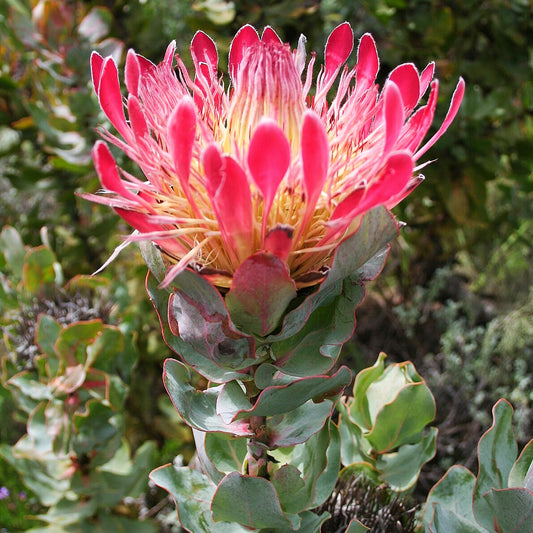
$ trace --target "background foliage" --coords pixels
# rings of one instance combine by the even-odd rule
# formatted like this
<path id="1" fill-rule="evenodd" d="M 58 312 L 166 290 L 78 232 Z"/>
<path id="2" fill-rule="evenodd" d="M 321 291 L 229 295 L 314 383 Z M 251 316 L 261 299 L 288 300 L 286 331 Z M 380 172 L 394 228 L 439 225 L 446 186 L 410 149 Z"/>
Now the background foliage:
<path id="1" fill-rule="evenodd" d="M 490 406 L 500 397 L 507 397 L 516 408 L 520 443 L 532 435 L 533 297 L 533 210 L 533 7 L 530 0 L 443 1 L 437 0 L 360 0 L 270 0 L 266 2 L 209 0 L 121 0 L 116 2 L 63 0 L 3 0 L 0 4 L 0 186 L 0 226 L 15 226 L 27 246 L 41 245 L 44 235 L 68 278 L 97 270 L 128 230 L 111 211 L 76 198 L 75 191 L 96 191 L 98 184 L 89 156 L 97 124 L 104 122 L 89 80 L 88 58 L 92 49 L 121 59 L 129 46 L 156 62 L 173 38 L 187 63 L 188 45 L 196 30 L 204 30 L 216 40 L 223 66 L 233 34 L 246 22 L 260 29 L 268 24 L 294 46 L 301 32 L 309 38 L 307 48 L 320 54 L 329 31 L 345 19 L 351 23 L 357 36 L 369 30 L 375 37 L 380 55 L 382 79 L 396 64 L 411 60 L 420 68 L 435 59 L 441 84 L 441 119 L 459 74 L 466 78 L 467 90 L 462 108 L 452 127 L 427 156 L 438 161 L 425 169 L 427 180 L 395 213 L 408 223 L 390 256 L 386 275 L 375 283 L 358 315 L 358 329 L 353 341 L 345 349 L 344 358 L 357 370 L 372 363 L 382 350 L 394 361 L 413 360 L 436 397 L 439 429 L 437 458 L 423 474 L 418 491 L 421 500 L 450 464 L 458 462 L 475 468 L 475 444 L 490 421 Z M 139 360 L 132 376 L 125 414 L 125 432 L 133 451 L 150 439 L 158 444 L 160 465 L 181 453 L 187 462 L 193 448 L 189 435 L 177 421 L 161 384 L 161 365 L 168 352 L 161 340 L 144 289 L 145 270 L 137 251 L 130 247 L 103 274 L 111 280 L 111 297 L 124 330 L 135 331 Z M 13 419 L 13 424 L 2 423 L 0 441 L 13 445 L 24 432 L 23 419 L 3 388 L 0 397 L 2 420 Z M 29 527 L 23 517 L 34 503 L 30 493 L 22 506 L 20 498 L 0 500 L 0 525 L 9 529 Z M 143 505 L 158 517 L 160 528 L 168 527 L 160 495 L 147 488 Z M 5 297 L 6 265 L 2 263 L 0 302 L 3 327 L 16 318 Z M 8 464 L 1 464 L 0 483 L 14 495 L 23 489 Z M 8 346 L 0 346 L 0 354 L 8 358 Z"/>

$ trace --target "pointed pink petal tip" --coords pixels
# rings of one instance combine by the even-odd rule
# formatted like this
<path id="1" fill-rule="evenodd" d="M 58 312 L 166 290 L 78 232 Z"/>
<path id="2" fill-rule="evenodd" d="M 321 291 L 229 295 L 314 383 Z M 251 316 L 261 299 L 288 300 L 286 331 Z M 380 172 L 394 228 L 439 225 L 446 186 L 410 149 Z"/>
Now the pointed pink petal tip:
<path id="1" fill-rule="evenodd" d="M 125 70 L 125 83 L 129 93 L 135 96 L 138 96 L 139 81 L 141 74 L 141 68 L 136 54 L 133 49 L 129 49 L 126 57 Z"/>
<path id="2" fill-rule="evenodd" d="M 231 43 L 230 47 L 228 63 L 229 73 L 233 80 L 236 78 L 239 66 L 244 54 L 245 49 L 254 44 L 260 41 L 258 33 L 253 26 L 247 24 L 239 29 Z"/>
<path id="3" fill-rule="evenodd" d="M 254 181 L 264 198 L 265 202 L 265 211 L 262 216 L 265 222 L 277 190 L 290 164 L 291 158 L 290 145 L 283 131 L 273 119 L 262 119 L 258 125 L 250 142 L 248 154 L 248 165 Z"/>
<path id="4" fill-rule="evenodd" d="M 282 41 L 275 31 L 271 26 L 266 26 L 263 31 L 261 38 L 262 43 L 273 44 L 282 44 Z"/>
<path id="5" fill-rule="evenodd" d="M 245 172 L 236 160 L 229 156 L 225 155 L 221 157 L 216 145 L 211 145 L 204 151 L 204 165 L 206 180 L 206 189 L 219 223 L 219 228 L 229 254 L 236 255 L 234 259 L 240 262 L 250 255 L 252 247 L 252 238 L 253 222 L 251 190 Z"/>
<path id="6" fill-rule="evenodd" d="M 313 210 L 327 177 L 328 168 L 330 156 L 330 151 L 328 139 L 323 122 L 317 114 L 311 111 L 305 113 L 302 129 L 301 144 L 301 150 L 303 170 L 303 183 L 309 208 Z"/>
<path id="7" fill-rule="evenodd" d="M 356 81 L 357 91 L 364 91 L 374 83 L 379 67 L 379 59 L 376 45 L 374 39 L 370 33 L 366 33 L 361 37 L 358 48 L 358 54 L 356 70 Z"/>
<path id="8" fill-rule="evenodd" d="M 413 63 L 405 63 L 396 67 L 389 75 L 389 80 L 393 81 L 399 88 L 406 115 L 412 111 L 418 102 L 420 97 L 420 78 L 417 69 Z"/>
<path id="9" fill-rule="evenodd" d="M 98 140 L 93 147 L 92 153 L 94 164 L 102 185 L 105 189 L 116 193 L 126 198 L 128 198 L 131 194 L 125 187 L 120 177 L 115 160 L 105 142 Z"/>
<path id="10" fill-rule="evenodd" d="M 117 66 L 111 57 L 107 57 L 103 63 L 98 88 L 98 97 L 100 105 L 107 117 L 123 138 L 127 139 L 131 136 L 131 132 L 126 122 L 118 74 Z"/>
<path id="11" fill-rule="evenodd" d="M 423 147 L 420 148 L 414 156 L 415 161 L 431 148 L 446 131 L 455 118 L 458 112 L 464 96 L 465 90 L 465 83 L 464 78 L 460 77 L 451 99 L 450 105 L 446 116 L 442 124 L 438 130 Z"/>
<path id="12" fill-rule="evenodd" d="M 191 42 L 191 55 L 199 62 L 205 63 L 209 65 L 212 71 L 216 72 L 218 63 L 218 51 L 215 42 L 206 34 L 202 31 L 197 31 Z"/>
<path id="13" fill-rule="evenodd" d="M 196 135 L 196 129 L 197 121 L 195 105 L 191 97 L 187 96 L 182 99 L 177 106 L 170 117 L 167 128 L 167 134 L 169 151 L 173 161 L 176 172 L 184 190 L 188 190 L 188 184 L 194 143 Z"/>
<path id="14" fill-rule="evenodd" d="M 91 75 L 94 89 L 96 94 L 98 94 L 100 80 L 101 76 L 102 68 L 104 61 L 103 57 L 95 51 L 93 51 L 90 57 L 90 61 Z"/>
<path id="15" fill-rule="evenodd" d="M 130 125 L 136 140 L 139 141 L 144 138 L 149 134 L 148 126 L 139 99 L 135 95 L 131 94 L 128 97 L 128 113 Z"/>
<path id="16" fill-rule="evenodd" d="M 165 52 L 164 61 L 166 64 L 167 62 L 169 66 L 172 66 L 173 61 L 175 52 L 176 50 L 176 41 L 174 40 L 169 43 Z"/>
<path id="17" fill-rule="evenodd" d="M 383 153 L 387 154 L 393 149 L 399 137 L 404 121 L 404 106 L 401 93 L 399 88 L 393 81 L 389 80 L 385 83 L 384 91 L 384 95 L 385 133 L 385 143 Z"/>
<path id="18" fill-rule="evenodd" d="M 327 40 L 325 52 L 325 69 L 326 79 L 335 74 L 348 58 L 353 49 L 354 39 L 352 28 L 348 22 L 344 22 L 334 29 Z"/>

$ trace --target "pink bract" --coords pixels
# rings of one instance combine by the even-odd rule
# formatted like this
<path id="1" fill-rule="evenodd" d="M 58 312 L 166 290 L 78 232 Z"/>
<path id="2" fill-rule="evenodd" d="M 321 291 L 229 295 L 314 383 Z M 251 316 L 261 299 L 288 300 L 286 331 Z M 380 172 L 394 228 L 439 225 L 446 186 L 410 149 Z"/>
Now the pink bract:
<path id="1" fill-rule="evenodd" d="M 83 194 L 85 198 L 113 207 L 136 231 L 129 240 L 152 240 L 170 261 L 165 284 L 187 266 L 207 276 L 217 286 L 228 287 L 239 264 L 258 251 L 270 251 L 285 262 L 298 288 L 327 271 L 339 242 L 356 231 L 364 213 L 381 204 L 390 209 L 410 193 L 423 177 L 417 173 L 417 161 L 444 133 L 456 115 L 464 93 L 464 81 L 460 78 L 446 117 L 438 131 L 422 145 L 434 118 L 439 87 L 432 62 L 421 73 L 409 62 L 392 70 L 381 91 L 375 82 L 379 64 L 375 43 L 370 33 L 360 37 L 355 67 L 344 66 L 353 49 L 354 37 L 349 23 L 343 23 L 332 32 L 326 44 L 325 61 L 313 83 L 314 52 L 307 63 L 303 36 L 294 50 L 280 40 L 272 28 L 267 27 L 261 36 L 248 24 L 238 31 L 230 48 L 228 87 L 219 71 L 216 44 L 203 32 L 196 33 L 190 49 L 195 68 L 193 80 L 171 42 L 161 64 L 155 65 L 131 49 L 127 54 L 124 77 L 128 98 L 122 97 L 117 67 L 113 60 L 94 53 L 91 58 L 92 80 L 102 109 L 118 134 L 102 128 L 102 137 L 119 148 L 140 167 L 145 177 L 141 180 L 118 168 L 105 142 L 98 141 L 93 150 L 93 157 L 105 194 Z M 427 103 L 419 105 L 428 90 Z"/>

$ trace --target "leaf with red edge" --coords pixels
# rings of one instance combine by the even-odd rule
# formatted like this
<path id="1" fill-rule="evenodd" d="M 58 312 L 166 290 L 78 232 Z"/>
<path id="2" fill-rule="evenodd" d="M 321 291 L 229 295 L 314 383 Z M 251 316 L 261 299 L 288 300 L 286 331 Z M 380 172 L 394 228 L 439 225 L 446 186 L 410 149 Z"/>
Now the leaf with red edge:
<path id="1" fill-rule="evenodd" d="M 244 526 L 257 529 L 266 528 L 281 528 L 285 531 L 293 531 L 299 528 L 301 520 L 297 515 L 283 513 L 277 493 L 271 482 L 262 478 L 246 476 L 234 472 L 227 475 L 217 487 L 212 503 L 213 518 L 217 522 L 236 522 Z"/>
<path id="2" fill-rule="evenodd" d="M 27 252 L 24 258 L 24 263 L 22 267 L 22 283 L 25 290 L 34 295 L 44 295 L 48 291 L 53 290 L 56 284 L 57 271 L 55 267 L 56 259 L 52 251 L 48 248 L 44 246 L 40 246 L 31 249 Z"/>
<path id="3" fill-rule="evenodd" d="M 62 329 L 62 325 L 51 316 L 44 313 L 38 316 L 35 334 L 35 342 L 41 351 L 49 360 L 56 357 L 55 349 L 55 345 Z"/>
<path id="4" fill-rule="evenodd" d="M 356 519 L 352 519 L 348 525 L 348 526 L 344 533 L 365 533 L 365 532 L 370 530 L 371 529 L 367 527 L 357 520 Z"/>
<path id="5" fill-rule="evenodd" d="M 306 442 L 312 435 L 320 431 L 330 416 L 333 409 L 333 402 L 330 400 L 325 400 L 319 403 L 309 401 L 298 407 L 282 415 L 267 418 L 266 429 L 269 448 L 292 446 Z"/>
<path id="6" fill-rule="evenodd" d="M 431 533 L 487 533 L 476 521 L 472 509 L 472 494 L 475 482 L 475 476 L 465 467 L 455 465 L 449 469 L 441 480 L 432 488 L 428 496 L 423 513 L 423 523 L 427 531 Z"/>
<path id="7" fill-rule="evenodd" d="M 508 481 L 508 487 L 524 487 L 533 492 L 533 440 L 530 440 L 522 450 L 518 458 L 514 464 L 509 474 Z"/>
<path id="8" fill-rule="evenodd" d="M 195 298 L 198 294 L 190 294 L 186 291 L 178 290 L 170 296 L 169 303 L 168 321 L 171 332 L 194 350 L 208 357 L 217 365 L 238 369 L 251 365 L 255 362 L 254 344 L 251 338 L 243 336 L 232 331 L 228 315 L 225 310 L 220 311 L 211 309 L 202 301 Z"/>
<path id="9" fill-rule="evenodd" d="M 331 287 L 331 291 L 328 298 L 321 302 L 318 306 L 304 322 L 302 329 L 288 338 L 271 344 L 272 353 L 276 360 L 276 364 L 282 371 L 293 375 L 302 376 L 328 372 L 334 365 L 340 353 L 343 344 L 352 337 L 355 326 L 355 311 L 357 307 L 364 299 L 365 290 L 355 275 L 353 280 L 340 281 Z M 323 295 L 328 293 L 324 290 Z"/>
<path id="10" fill-rule="evenodd" d="M 220 387 L 209 388 L 204 391 L 198 391 L 190 385 L 191 375 L 187 367 L 175 359 L 167 359 L 164 364 L 163 381 L 168 394 L 174 406 L 186 424 L 195 429 L 202 431 L 217 431 L 239 436 L 246 436 L 251 435 L 248 424 L 245 420 L 227 424 L 216 412 L 216 404 L 220 391 Z"/>
<path id="11" fill-rule="evenodd" d="M 323 375 L 293 379 L 290 383 L 274 384 L 261 391 L 253 405 L 248 400 L 238 383 L 234 381 L 225 384 L 217 400 L 217 413 L 228 423 L 253 416 L 272 416 L 290 412 L 312 399 L 316 401 L 328 396 L 338 396 L 351 381 L 352 373 L 347 367 L 343 366 L 331 376 Z"/>
<path id="12" fill-rule="evenodd" d="M 171 349 L 196 371 L 211 381 L 222 383 L 238 378 L 243 379 L 247 378 L 246 369 L 258 361 L 252 358 L 256 357 L 253 339 L 236 334 L 230 330 L 229 337 L 225 337 L 217 346 L 206 346 L 205 339 L 195 338 L 196 332 L 201 335 L 201 331 L 207 325 L 193 327 L 183 326 L 192 344 L 173 334 L 170 329 L 168 321 L 168 312 L 169 294 L 166 290 L 158 288 L 158 283 L 150 273 L 147 279 L 147 289 L 159 317 L 164 339 Z M 207 307 L 202 311 L 197 308 L 196 312 L 201 316 L 202 312 L 212 316 L 218 313 L 221 319 L 218 325 L 217 335 L 225 331 L 225 326 L 228 322 L 227 314 L 224 318 L 223 304 L 218 293 L 204 280 L 200 276 L 189 271 L 185 271 L 175 278 L 173 282 L 182 282 L 190 288 L 189 298 L 198 299 L 198 292 L 207 291 L 204 295 L 208 303 L 216 307 Z M 180 328 L 179 320 L 174 316 L 173 329 Z"/>
<path id="13" fill-rule="evenodd" d="M 287 340 L 288 344 L 293 344 L 289 339 L 301 331 L 308 323 L 310 315 L 320 308 L 332 306 L 329 314 L 321 310 L 322 318 L 314 321 L 313 328 L 307 328 L 299 342 L 304 342 L 307 334 L 312 336 L 314 328 L 323 326 L 323 334 L 334 340 L 337 335 L 337 329 L 342 332 L 338 335 L 341 339 L 345 334 L 350 321 L 353 321 L 354 310 L 361 301 L 364 295 L 363 283 L 375 277 L 381 269 L 387 254 L 389 242 L 398 235 L 398 228 L 393 216 L 383 207 L 377 207 L 365 215 L 357 232 L 343 241 L 337 249 L 331 269 L 319 289 L 311 294 L 297 307 L 285 315 L 281 332 L 268 337 L 267 341 L 272 343 L 272 349 L 276 352 L 276 343 Z M 319 339 L 309 337 L 308 345 L 323 350 L 322 344 L 329 344 L 329 342 L 321 343 Z M 345 292 L 346 301 L 340 300 L 337 305 L 334 299 Z M 346 311 L 338 315 L 335 306 L 341 304 Z M 302 371 L 305 367 L 305 357 L 302 352 Z M 339 283 L 346 279 L 346 284 Z M 278 357 L 283 357 L 283 350 Z"/>
<path id="14" fill-rule="evenodd" d="M 180 523 L 187 531 L 197 533 L 246 533 L 247 530 L 237 524 L 224 522 L 215 523 L 212 518 L 211 503 L 216 487 L 205 475 L 198 471 L 188 467 L 178 467 L 168 464 L 152 471 L 150 475 L 152 482 L 170 493 L 175 502 Z"/>
<path id="15" fill-rule="evenodd" d="M 73 365 L 77 363 L 85 364 L 88 355 L 87 350 L 88 346 L 92 344 L 103 334 L 104 326 L 100 318 L 87 321 L 73 322 L 61 330 L 55 345 L 55 351 L 62 364 Z"/>
<path id="16" fill-rule="evenodd" d="M 279 324 L 289 304 L 296 295 L 296 288 L 285 263 L 272 254 L 260 252 L 251 256 L 239 266 L 234 275 L 230 290 L 224 298 L 233 323 L 245 333 L 260 336 L 264 336 L 272 332 Z"/>
<path id="17" fill-rule="evenodd" d="M 533 530 L 533 492 L 524 488 L 509 488 L 505 489 L 492 489 L 482 496 L 488 504 L 492 512 L 496 531 L 504 533 L 531 533 Z"/>
<path id="18" fill-rule="evenodd" d="M 272 457 L 285 464 L 272 475 L 272 482 L 278 492 L 282 508 L 288 512 L 300 512 L 305 509 L 314 509 L 326 500 L 333 489 L 339 473 L 340 461 L 340 441 L 338 428 L 330 421 L 324 425 L 321 430 L 310 437 L 308 441 L 290 448 L 275 450 L 271 451 Z M 301 532 L 316 531 L 315 529 L 306 529 L 302 527 Z"/>
<path id="19" fill-rule="evenodd" d="M 474 506 L 474 513 L 478 522 L 490 531 L 493 524 L 493 514 L 487 501 L 484 496 L 490 489 L 507 489 L 508 477 L 517 458 L 517 445 L 513 431 L 512 424 L 513 407 L 505 400 L 501 399 L 494 406 L 492 411 L 493 417 L 493 422 L 491 426 L 481 437 L 478 444 L 478 456 L 479 468 L 475 486 L 473 502 Z"/>

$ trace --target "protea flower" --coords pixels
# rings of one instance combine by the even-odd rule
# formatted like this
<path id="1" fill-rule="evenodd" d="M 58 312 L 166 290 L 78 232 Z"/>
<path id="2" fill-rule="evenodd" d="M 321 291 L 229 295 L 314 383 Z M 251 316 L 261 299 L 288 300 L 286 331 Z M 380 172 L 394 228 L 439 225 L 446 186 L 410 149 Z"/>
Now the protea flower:
<path id="1" fill-rule="evenodd" d="M 118 168 L 106 144 L 100 140 L 93 148 L 94 163 L 106 195 L 84 194 L 86 198 L 111 206 L 137 231 L 128 240 L 151 239 L 171 262 L 164 283 L 188 266 L 205 275 L 218 287 L 230 287 L 233 274 L 242 262 L 256 252 L 271 252 L 285 262 L 297 288 L 317 282 L 327 271 L 339 243 L 357 230 L 363 214 L 381 204 L 391 209 L 421 181 L 418 161 L 446 130 L 457 113 L 464 91 L 464 81 L 459 80 L 446 118 L 436 133 L 421 146 L 433 120 L 438 94 L 438 82 L 432 62 L 420 73 L 412 63 L 401 64 L 390 73 L 381 91 L 375 82 L 379 62 L 374 39 L 367 33 L 360 39 L 355 67 L 343 66 L 352 52 L 354 37 L 350 25 L 344 22 L 330 34 L 325 50 L 325 62 L 313 83 L 314 53 L 306 66 L 305 37 L 293 51 L 269 26 L 261 36 L 249 24 L 241 28 L 233 39 L 229 55 L 229 88 L 217 70 L 218 56 L 215 43 L 203 31 L 195 34 L 190 48 L 195 71 L 193 80 L 171 42 L 160 65 L 155 65 L 131 49 L 127 54 L 124 77 L 128 95 L 125 103 L 121 94 L 117 67 L 113 59 L 93 53 L 91 61 L 93 83 L 102 109 L 119 134 L 101 130 L 103 138 L 123 150 L 142 170 L 146 179 L 140 179 Z M 416 108 L 428 89 L 427 103 Z"/>

